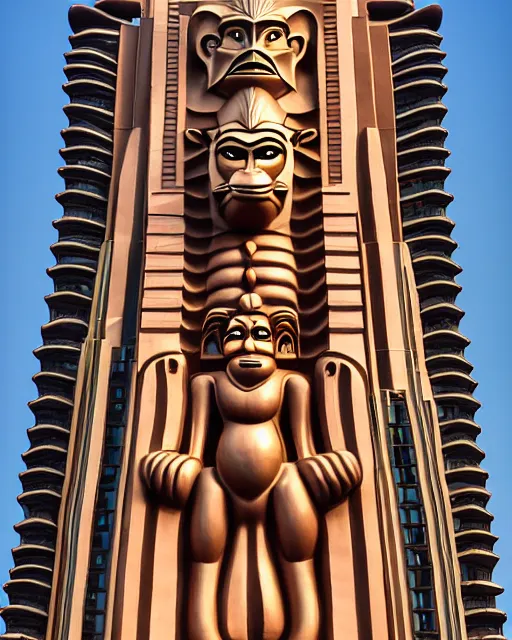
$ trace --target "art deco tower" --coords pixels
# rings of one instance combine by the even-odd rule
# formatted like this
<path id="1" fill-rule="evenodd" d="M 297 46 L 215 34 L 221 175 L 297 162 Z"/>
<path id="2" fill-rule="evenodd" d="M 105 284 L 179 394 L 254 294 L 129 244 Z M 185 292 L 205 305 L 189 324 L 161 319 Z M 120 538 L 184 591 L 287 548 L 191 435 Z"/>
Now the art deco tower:
<path id="1" fill-rule="evenodd" d="M 455 302 L 460 290 L 447 191 L 444 68 L 438 5 L 416 11 L 411 0 L 100 0 L 93 6 L 70 7 L 71 49 L 65 56 L 68 127 L 62 130 L 65 190 L 56 196 L 65 213 L 53 223 L 57 230 L 49 322 L 42 327 L 43 344 L 34 351 L 42 366 L 34 378 L 38 390 L 19 497 L 25 518 L 15 526 L 21 538 L 6 589 L 11 603 L 2 610 L 10 640 L 320 640 L 503 640 L 504 613 L 495 605 L 502 588 L 491 580 L 496 557 L 479 436 L 471 365 L 463 354 L 469 341 L 457 328 L 464 313 Z"/>

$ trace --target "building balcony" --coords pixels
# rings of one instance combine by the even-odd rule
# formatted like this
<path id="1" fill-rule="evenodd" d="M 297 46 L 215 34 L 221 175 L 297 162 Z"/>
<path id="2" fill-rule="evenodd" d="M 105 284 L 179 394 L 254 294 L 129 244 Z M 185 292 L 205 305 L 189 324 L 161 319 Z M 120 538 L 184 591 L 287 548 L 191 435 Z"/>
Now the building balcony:
<path id="1" fill-rule="evenodd" d="M 462 371 L 455 369 L 447 369 L 445 370 L 431 373 L 430 378 L 431 382 L 435 389 L 439 388 L 441 390 L 442 385 L 449 388 L 457 388 L 472 393 L 476 388 L 478 384 L 470 375 Z"/>
<path id="2" fill-rule="evenodd" d="M 473 369 L 473 365 L 463 356 L 455 353 L 439 353 L 427 357 L 426 360 L 427 367 L 431 376 L 437 372 L 448 371 L 461 371 L 469 375 Z M 428 290 L 427 286 L 424 290 Z"/>
<path id="3" fill-rule="evenodd" d="M 76 57 L 73 61 L 72 56 L 67 56 L 67 60 L 72 60 L 64 66 L 63 71 L 69 81 L 91 79 L 115 88 L 117 80 L 117 76 L 116 67 L 112 68 L 108 61 L 108 56 L 96 57 L 91 55 L 87 56 L 82 52 L 81 60 Z M 105 62 L 105 58 L 107 58 L 106 64 L 101 64 Z"/>
<path id="4" fill-rule="evenodd" d="M 61 135 L 66 145 L 75 148 L 81 146 L 95 145 L 107 152 L 112 153 L 113 149 L 113 140 L 112 135 L 100 130 L 87 127 L 83 120 L 79 120 L 80 124 L 72 124 L 61 131 Z M 71 110 L 71 115 L 76 117 L 81 116 L 85 116 L 84 109 L 77 109 L 75 104 Z M 102 114 L 100 109 L 100 114 L 95 114 L 98 121 L 100 115 L 107 119 L 108 113 Z M 71 105 L 67 105 L 68 111 Z M 94 114 L 88 113 L 89 117 Z M 90 107 L 89 111 L 94 110 Z"/>
<path id="5" fill-rule="evenodd" d="M 457 544 L 475 543 L 476 544 L 485 544 L 492 548 L 498 539 L 498 537 L 487 529 L 473 528 L 457 531 L 455 534 L 455 539 Z"/>
<path id="6" fill-rule="evenodd" d="M 492 494 L 485 488 L 481 487 L 472 487 L 468 486 L 450 491 L 450 499 L 454 507 L 458 506 L 463 503 L 469 504 L 470 499 L 473 504 L 479 503 L 482 507 L 486 505 Z"/>
<path id="7" fill-rule="evenodd" d="M 455 345 L 462 350 L 470 344 L 470 340 L 456 329 L 454 328 L 449 328 L 447 329 L 436 329 L 424 333 L 423 337 L 427 348 L 433 348 L 433 343 L 437 343 L 438 346 L 449 345 Z"/>
<path id="8" fill-rule="evenodd" d="M 457 554 L 460 562 L 468 563 L 479 566 L 485 567 L 491 570 L 493 570 L 499 559 L 498 555 L 488 550 L 473 548 L 462 551 Z"/>
<path id="9" fill-rule="evenodd" d="M 479 463 L 485 458 L 485 454 L 481 448 L 472 440 L 464 439 L 458 439 L 446 443 L 442 445 L 443 455 L 445 456 L 469 458 L 473 459 Z"/>
<path id="10" fill-rule="evenodd" d="M 397 145 L 399 154 L 406 147 L 413 147 L 436 146 L 443 147 L 448 133 L 446 129 L 441 126 L 427 126 L 412 132 L 397 136 Z"/>
<path id="11" fill-rule="evenodd" d="M 415 270 L 427 271 L 437 273 L 445 273 L 450 276 L 454 277 L 462 271 L 461 267 L 449 258 L 439 255 L 432 255 L 424 255 L 412 258 L 412 260 Z"/>
<path id="12" fill-rule="evenodd" d="M 443 438 L 457 432 L 462 431 L 474 439 L 476 439 L 481 432 L 481 427 L 473 420 L 466 418 L 455 418 L 447 420 L 442 420 L 439 422 Z"/>
<path id="13" fill-rule="evenodd" d="M 483 507 L 477 504 L 465 504 L 458 506 L 452 506 L 452 512 L 453 516 L 461 519 L 462 520 L 471 520 L 472 522 L 481 521 L 490 523 L 494 520 L 494 516 Z"/>
<path id="14" fill-rule="evenodd" d="M 504 593 L 504 588 L 494 582 L 485 580 L 469 580 L 461 582 L 463 596 L 480 595 L 494 597 Z"/>
<path id="15" fill-rule="evenodd" d="M 93 146 L 81 144 L 80 145 L 65 147 L 59 150 L 61 157 L 70 165 L 80 162 L 81 163 L 87 162 L 87 166 L 93 166 L 102 171 L 110 173 L 112 165 L 112 152 L 97 146 Z"/>
<path id="16" fill-rule="evenodd" d="M 12 552 L 16 566 L 32 564 L 42 564 L 52 569 L 54 562 L 55 549 L 44 545 L 23 544 L 12 549 Z"/>
<path id="17" fill-rule="evenodd" d="M 488 478 L 488 472 L 475 465 L 474 466 L 466 465 L 458 468 L 448 469 L 445 472 L 447 482 L 450 490 L 450 485 L 454 483 L 463 483 L 472 484 L 478 486 L 484 486 Z"/>
<path id="18" fill-rule="evenodd" d="M 450 300 L 440 300 L 438 296 L 437 298 L 422 301 L 420 305 L 420 313 L 423 322 L 430 324 L 440 317 L 443 318 L 448 318 L 453 321 L 458 323 L 466 313 Z"/>
<path id="19" fill-rule="evenodd" d="M 413 237 L 406 238 L 406 242 L 412 254 L 419 251 L 424 251 L 428 249 L 434 252 L 441 252 L 450 257 L 458 245 L 453 239 L 446 235 L 442 234 L 425 233 L 421 235 L 417 235 Z"/>
<path id="20" fill-rule="evenodd" d="M 119 35 L 119 31 L 123 24 L 130 25 L 131 21 L 123 20 L 95 7 L 90 7 L 86 5 L 73 5 L 69 12 L 69 23 L 74 33 L 83 33 L 93 24 L 97 27 L 112 30 L 112 33 Z"/>

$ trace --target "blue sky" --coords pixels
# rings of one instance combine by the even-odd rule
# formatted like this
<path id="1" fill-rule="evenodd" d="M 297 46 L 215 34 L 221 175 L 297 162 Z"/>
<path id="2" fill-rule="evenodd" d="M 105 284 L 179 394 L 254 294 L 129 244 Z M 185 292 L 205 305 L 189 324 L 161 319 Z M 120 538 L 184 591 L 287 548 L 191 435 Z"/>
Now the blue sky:
<path id="1" fill-rule="evenodd" d="M 444 123 L 451 132 L 447 143 L 453 154 L 449 163 L 453 171 L 446 188 L 457 196 L 448 213 L 457 223 L 454 236 L 461 246 L 453 258 L 465 268 L 458 281 L 465 287 L 457 302 L 467 312 L 461 330 L 474 341 L 466 353 L 475 366 L 474 377 L 481 382 L 475 394 L 484 405 L 477 417 L 484 430 L 478 442 L 487 455 L 482 465 L 490 472 L 489 489 L 494 493 L 488 508 L 497 516 L 492 530 L 501 537 L 495 549 L 501 556 L 494 579 L 508 589 L 498 601 L 498 607 L 512 612 L 511 475 L 512 436 L 507 400 L 512 394 L 510 325 L 511 301 L 509 282 L 511 275 L 511 210 L 508 190 L 512 183 L 510 153 L 512 146 L 509 106 L 512 65 L 509 42 L 512 37 L 512 2 L 485 3 L 474 0 L 444 0 L 445 18 L 441 31 L 450 71 L 446 79 L 449 89 L 445 101 L 450 111 Z M 43 297 L 51 291 L 51 283 L 44 270 L 54 262 L 48 247 L 57 237 L 50 221 L 61 216 L 61 209 L 52 196 L 63 188 L 55 169 L 62 163 L 57 152 L 62 143 L 59 132 L 67 122 L 61 110 L 67 99 L 61 90 L 63 54 L 68 48 L 67 1 L 24 0 L 21 11 L 18 3 L 6 3 L 3 9 L 3 32 L 0 40 L 2 100 L 0 104 L 0 119 L 4 128 L 0 178 L 2 198 L 1 270 L 4 289 L 4 311 L 0 316 L 0 330 L 2 422 L 0 441 L 0 582 L 7 580 L 12 561 L 10 550 L 19 541 L 11 526 L 22 518 L 16 498 L 21 489 L 17 475 L 24 467 L 19 455 L 29 447 L 25 431 L 34 422 L 26 404 L 37 393 L 30 377 L 38 370 L 38 363 L 30 351 L 41 344 L 40 325 L 47 321 L 48 311 Z"/>

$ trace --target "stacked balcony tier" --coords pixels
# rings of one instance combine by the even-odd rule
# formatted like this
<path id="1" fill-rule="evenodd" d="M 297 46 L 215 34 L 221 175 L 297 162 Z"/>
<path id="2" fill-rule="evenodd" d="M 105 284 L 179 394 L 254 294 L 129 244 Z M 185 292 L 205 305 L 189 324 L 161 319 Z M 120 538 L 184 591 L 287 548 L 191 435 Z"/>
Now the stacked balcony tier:
<path id="1" fill-rule="evenodd" d="M 54 291 L 45 297 L 49 310 L 49 321 L 41 327 L 43 344 L 34 351 L 42 369 L 33 377 L 39 396 L 28 404 L 34 415 L 35 423 L 28 431 L 31 446 L 22 457 L 28 469 L 20 474 L 22 491 L 18 498 L 25 517 L 15 528 L 21 538 L 19 546 L 13 549 L 14 566 L 5 587 L 10 603 L 1 612 L 6 624 L 5 638 L 42 640 L 45 636 L 51 590 L 59 511 L 73 410 L 75 384 L 82 344 L 87 333 L 99 253 L 105 232 L 113 149 L 114 108 L 117 73 L 117 57 L 122 20 L 102 10 L 75 5 L 70 11 L 70 21 L 73 34 L 70 38 L 72 50 L 65 54 L 66 64 L 64 70 L 67 80 L 63 87 L 70 101 L 63 109 L 70 123 L 61 133 L 66 146 L 60 151 L 65 164 L 59 171 L 64 181 L 64 190 L 55 197 L 63 208 L 63 216 L 53 223 L 59 237 L 51 247 L 57 263 L 46 271 L 54 282 Z"/>

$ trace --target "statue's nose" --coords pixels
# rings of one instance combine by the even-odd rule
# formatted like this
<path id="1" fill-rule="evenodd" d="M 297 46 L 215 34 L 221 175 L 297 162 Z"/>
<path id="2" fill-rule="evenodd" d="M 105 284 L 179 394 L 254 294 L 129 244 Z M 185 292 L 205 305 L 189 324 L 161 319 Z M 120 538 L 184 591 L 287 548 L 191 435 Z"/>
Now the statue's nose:
<path id="1" fill-rule="evenodd" d="M 249 167 L 246 169 L 237 171 L 232 177 L 230 181 L 230 186 L 236 188 L 247 188 L 270 187 L 272 184 L 272 180 L 268 174 L 264 171 L 255 167 Z"/>
<path id="2" fill-rule="evenodd" d="M 254 340 L 251 338 L 253 337 L 249 337 L 245 340 L 244 345 L 244 350 L 247 352 L 255 352 L 255 345 Z"/>

